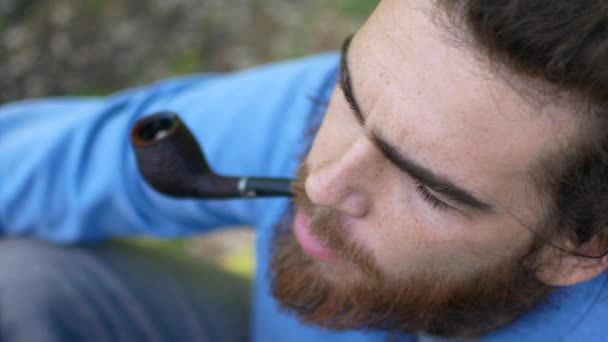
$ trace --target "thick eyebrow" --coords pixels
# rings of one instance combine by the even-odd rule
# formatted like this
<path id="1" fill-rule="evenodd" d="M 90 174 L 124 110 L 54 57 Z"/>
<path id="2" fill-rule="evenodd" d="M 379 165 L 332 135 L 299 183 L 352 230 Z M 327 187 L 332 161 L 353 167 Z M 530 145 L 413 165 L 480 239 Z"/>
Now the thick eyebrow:
<path id="1" fill-rule="evenodd" d="M 347 59 L 349 47 L 352 39 L 353 35 L 347 36 L 342 45 L 341 50 L 339 73 L 339 78 L 338 82 L 346 100 L 353 113 L 356 117 L 358 122 L 362 125 L 364 125 L 365 121 L 364 117 L 356 100 L 353 92 L 351 78 Z"/>
<path id="2" fill-rule="evenodd" d="M 493 205 L 482 200 L 473 195 L 471 191 L 465 189 L 455 184 L 447 178 L 431 170 L 420 165 L 404 154 L 391 144 L 378 132 L 371 132 L 371 140 L 388 160 L 398 168 L 425 186 L 442 195 L 450 201 L 464 206 L 473 210 L 486 214 L 492 213 L 496 210 Z M 362 112 L 354 95 L 348 61 L 348 50 L 353 36 L 349 35 L 345 40 L 342 46 L 340 64 L 339 85 L 350 108 L 357 120 L 361 125 L 365 125 L 365 117 Z"/>

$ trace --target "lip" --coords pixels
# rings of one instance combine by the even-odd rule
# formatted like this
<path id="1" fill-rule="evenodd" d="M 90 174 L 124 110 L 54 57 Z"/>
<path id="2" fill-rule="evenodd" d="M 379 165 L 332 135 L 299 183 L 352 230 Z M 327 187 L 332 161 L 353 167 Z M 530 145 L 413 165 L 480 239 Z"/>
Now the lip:
<path id="1" fill-rule="evenodd" d="M 297 210 L 294 220 L 294 232 L 298 242 L 306 254 L 320 261 L 331 263 L 335 263 L 338 259 L 338 257 L 314 235 L 310 231 L 310 225 L 309 227 L 310 220 L 301 212 Z"/>

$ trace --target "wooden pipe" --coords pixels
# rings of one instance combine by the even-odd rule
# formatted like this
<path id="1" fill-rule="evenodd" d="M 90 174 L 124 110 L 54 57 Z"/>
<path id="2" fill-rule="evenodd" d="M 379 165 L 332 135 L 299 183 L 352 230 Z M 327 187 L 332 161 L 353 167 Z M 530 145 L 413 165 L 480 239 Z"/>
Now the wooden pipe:
<path id="1" fill-rule="evenodd" d="M 281 178 L 235 177 L 222 176 L 214 173 L 208 164 L 200 147 L 188 128 L 184 124 L 174 112 L 159 112 L 137 121 L 131 132 L 131 139 L 135 152 L 138 167 L 145 180 L 154 188 L 160 192 L 175 197 L 216 198 L 261 197 L 276 196 L 292 196 L 291 184 L 292 180 Z"/>

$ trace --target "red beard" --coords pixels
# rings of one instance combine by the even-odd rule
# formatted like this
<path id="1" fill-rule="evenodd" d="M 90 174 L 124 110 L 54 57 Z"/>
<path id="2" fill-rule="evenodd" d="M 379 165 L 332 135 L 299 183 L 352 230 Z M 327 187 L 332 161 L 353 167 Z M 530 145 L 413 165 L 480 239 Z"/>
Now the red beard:
<path id="1" fill-rule="evenodd" d="M 342 228 L 339 216 L 333 209 L 315 207 L 305 195 L 304 185 L 308 172 L 307 167 L 301 167 L 294 185 L 296 207 L 310 218 L 310 231 L 343 260 L 354 267 L 353 274 L 342 275 L 349 281 L 339 281 L 341 274 L 327 274 L 337 270 L 323 266 L 303 252 L 292 231 L 292 220 L 287 220 L 276 228 L 271 261 L 272 275 L 272 292 L 286 310 L 295 312 L 302 321 L 327 328 L 340 330 L 355 329 L 377 329 L 400 332 L 423 332 L 444 337 L 478 337 L 510 322 L 545 298 L 552 288 L 537 280 L 532 269 L 523 266 L 525 259 L 533 258 L 533 253 L 528 250 L 495 266 L 489 270 L 480 271 L 466 279 L 443 274 L 429 267 L 408 279 L 397 280 L 381 272 L 370 253 L 350 240 Z"/>

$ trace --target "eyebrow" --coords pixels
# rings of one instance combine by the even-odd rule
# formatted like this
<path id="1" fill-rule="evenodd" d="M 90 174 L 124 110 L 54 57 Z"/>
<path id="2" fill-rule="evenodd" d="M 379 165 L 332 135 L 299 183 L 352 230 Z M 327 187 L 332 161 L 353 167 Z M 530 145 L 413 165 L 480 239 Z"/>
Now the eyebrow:
<path id="1" fill-rule="evenodd" d="M 389 143 L 379 132 L 371 132 L 371 139 L 385 157 L 393 164 L 402 171 L 406 173 L 423 185 L 442 195 L 451 202 L 462 205 L 475 211 L 486 214 L 494 212 L 494 206 L 474 196 L 471 191 L 465 189 L 455 184 L 447 178 L 433 171 L 418 164 Z M 342 43 L 339 73 L 339 85 L 350 108 L 359 123 L 363 126 L 365 123 L 365 118 L 355 97 L 352 85 L 352 80 L 348 62 L 348 54 L 349 48 L 353 35 L 349 35 Z"/>

